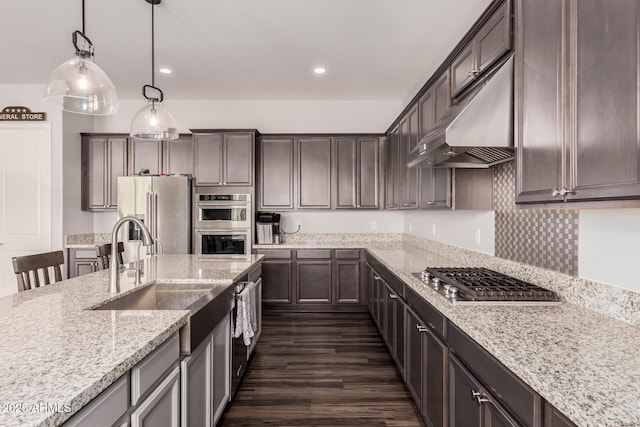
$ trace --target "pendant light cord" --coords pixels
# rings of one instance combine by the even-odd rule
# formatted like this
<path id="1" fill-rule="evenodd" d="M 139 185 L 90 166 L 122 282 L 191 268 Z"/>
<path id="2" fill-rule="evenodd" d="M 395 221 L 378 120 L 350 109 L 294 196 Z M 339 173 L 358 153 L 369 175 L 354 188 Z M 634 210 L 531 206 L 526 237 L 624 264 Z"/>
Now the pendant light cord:
<path id="1" fill-rule="evenodd" d="M 151 15 L 152 19 L 151 28 L 152 35 L 151 39 L 152 47 L 152 86 L 156 87 L 155 86 L 155 55 L 154 26 L 154 11 L 155 5 L 156 4 L 152 3 L 152 11 Z"/>
<path id="2" fill-rule="evenodd" d="M 82 0 L 82 33 L 85 34 L 85 0 Z"/>

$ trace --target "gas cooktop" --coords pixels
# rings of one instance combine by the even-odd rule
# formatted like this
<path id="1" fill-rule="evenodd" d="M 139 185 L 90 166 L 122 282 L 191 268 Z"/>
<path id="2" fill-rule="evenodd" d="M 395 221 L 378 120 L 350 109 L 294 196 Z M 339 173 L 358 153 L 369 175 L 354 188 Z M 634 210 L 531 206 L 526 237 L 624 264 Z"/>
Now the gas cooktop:
<path id="1" fill-rule="evenodd" d="M 417 278 L 453 303 L 478 303 L 537 304 L 544 303 L 551 304 L 559 302 L 559 298 L 554 292 L 530 283 L 484 268 L 427 268 L 419 273 L 411 273 Z"/>

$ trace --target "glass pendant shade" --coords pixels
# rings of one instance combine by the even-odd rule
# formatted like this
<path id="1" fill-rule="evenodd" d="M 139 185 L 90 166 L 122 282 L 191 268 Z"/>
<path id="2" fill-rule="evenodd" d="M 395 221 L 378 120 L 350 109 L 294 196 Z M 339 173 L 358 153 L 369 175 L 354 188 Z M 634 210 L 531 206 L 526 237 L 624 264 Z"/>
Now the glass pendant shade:
<path id="1" fill-rule="evenodd" d="M 90 59 L 77 56 L 72 59 L 63 63 L 52 72 L 44 92 L 44 101 L 60 107 L 65 111 L 81 114 L 96 115 L 108 115 L 115 114 L 118 110 L 118 98 L 115 87 L 105 72 Z"/>
<path id="2" fill-rule="evenodd" d="M 177 139 L 179 135 L 174 118 L 169 112 L 162 107 L 161 103 L 151 98 L 148 104 L 138 111 L 132 122 L 129 135 L 133 138 L 147 140 L 168 140 Z"/>

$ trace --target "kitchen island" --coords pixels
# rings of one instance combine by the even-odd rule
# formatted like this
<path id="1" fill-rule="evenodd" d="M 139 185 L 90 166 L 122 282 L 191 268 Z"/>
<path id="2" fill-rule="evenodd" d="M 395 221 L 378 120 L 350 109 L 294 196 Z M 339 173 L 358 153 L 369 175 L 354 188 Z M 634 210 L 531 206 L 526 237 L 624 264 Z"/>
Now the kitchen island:
<path id="1" fill-rule="evenodd" d="M 225 288 L 229 287 L 261 260 L 261 256 L 255 255 L 242 259 L 227 260 L 199 255 L 159 255 L 143 260 L 142 285 L 134 285 L 134 274 L 121 273 L 121 293 L 114 297 L 108 293 L 108 270 L 85 275 L 33 290 L 0 298 L 0 324 L 4 332 L 0 345 L 0 423 L 3 427 L 18 426 L 57 426 L 63 423 L 174 334 L 188 322 L 189 312 L 185 310 L 155 310 L 133 311 L 90 310 L 111 300 L 157 281 L 165 283 L 207 283 Z"/>

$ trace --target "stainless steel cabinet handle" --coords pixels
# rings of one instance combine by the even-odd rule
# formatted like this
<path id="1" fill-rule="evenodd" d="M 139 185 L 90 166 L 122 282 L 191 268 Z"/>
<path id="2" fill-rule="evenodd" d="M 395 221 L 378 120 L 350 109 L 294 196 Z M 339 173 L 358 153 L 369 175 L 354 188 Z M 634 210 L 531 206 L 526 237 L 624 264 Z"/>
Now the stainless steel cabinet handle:
<path id="1" fill-rule="evenodd" d="M 398 296 L 394 294 L 389 294 L 389 298 L 392 299 L 398 299 Z"/>
<path id="2" fill-rule="evenodd" d="M 416 324 L 416 328 L 419 332 L 423 333 L 421 332 L 427 332 L 428 330 L 427 328 L 422 325 L 418 324 Z"/>
<path id="3" fill-rule="evenodd" d="M 567 194 L 571 194 L 575 193 L 575 190 L 571 190 L 563 187 L 563 188 L 559 190 L 559 194 L 562 196 L 565 196 Z"/>
<path id="4" fill-rule="evenodd" d="M 375 275 L 374 278 L 375 281 L 380 281 L 383 279 L 379 276 Z"/>
<path id="5" fill-rule="evenodd" d="M 560 193 L 557 188 L 556 190 L 555 188 L 553 189 L 552 190 L 552 196 L 555 197 L 559 196 L 560 194 Z"/>
<path id="6" fill-rule="evenodd" d="M 240 376 L 241 371 L 243 367 L 243 365 L 241 365 L 238 369 L 236 375 L 236 376 Z"/>
<path id="7" fill-rule="evenodd" d="M 490 402 L 490 399 L 486 398 L 481 392 L 478 392 L 474 390 L 471 391 L 472 395 L 472 399 L 475 399 L 479 407 L 482 403 L 489 402 Z"/>

